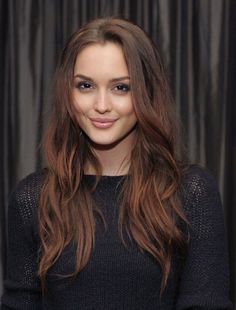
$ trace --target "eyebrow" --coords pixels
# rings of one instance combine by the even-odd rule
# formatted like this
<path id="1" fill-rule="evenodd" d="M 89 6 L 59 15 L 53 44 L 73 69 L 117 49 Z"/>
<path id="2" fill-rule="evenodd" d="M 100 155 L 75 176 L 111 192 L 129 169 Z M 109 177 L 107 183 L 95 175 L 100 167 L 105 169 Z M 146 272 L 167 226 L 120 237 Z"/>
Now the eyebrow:
<path id="1" fill-rule="evenodd" d="M 92 78 L 89 77 L 82 74 L 77 74 L 73 77 L 78 78 L 79 78 L 89 81 L 94 82 Z M 117 82 L 123 80 L 130 79 L 130 77 L 128 76 L 122 76 L 120 77 L 114 78 L 109 81 L 112 82 Z"/>

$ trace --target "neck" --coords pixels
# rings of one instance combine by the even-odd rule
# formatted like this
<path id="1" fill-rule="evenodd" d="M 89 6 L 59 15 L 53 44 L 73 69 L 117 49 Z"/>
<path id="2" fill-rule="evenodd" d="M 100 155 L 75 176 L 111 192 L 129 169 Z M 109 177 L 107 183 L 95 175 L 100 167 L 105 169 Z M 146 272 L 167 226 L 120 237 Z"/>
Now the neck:
<path id="1" fill-rule="evenodd" d="M 119 151 L 115 151 L 117 150 L 115 149 L 111 150 L 105 150 L 101 151 L 101 150 L 95 152 L 98 159 L 101 164 L 102 168 L 102 174 L 105 175 L 124 175 L 128 173 L 130 162 L 130 154 L 119 154 Z"/>
<path id="2" fill-rule="evenodd" d="M 93 150 L 102 167 L 102 175 L 106 175 L 115 176 L 128 174 L 130 164 L 130 160 L 133 143 L 133 134 L 120 141 L 112 145 L 104 145 L 104 146 L 92 144 Z M 88 164 L 86 171 L 87 174 L 96 174 L 94 167 Z"/>

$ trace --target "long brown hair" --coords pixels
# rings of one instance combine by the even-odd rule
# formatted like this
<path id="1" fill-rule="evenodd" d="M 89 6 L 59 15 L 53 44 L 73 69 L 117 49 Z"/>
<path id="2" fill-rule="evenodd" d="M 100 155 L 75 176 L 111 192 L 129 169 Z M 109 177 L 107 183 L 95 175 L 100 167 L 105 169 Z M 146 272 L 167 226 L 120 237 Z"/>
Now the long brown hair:
<path id="1" fill-rule="evenodd" d="M 91 197 L 91 189 L 87 188 L 83 181 L 84 165 L 89 162 L 94 168 L 98 175 L 102 174 L 101 166 L 87 140 L 81 132 L 73 112 L 72 95 L 74 66 L 78 53 L 88 45 L 96 43 L 102 44 L 108 41 L 118 44 L 122 47 L 130 76 L 132 101 L 137 118 L 137 138 L 131 156 L 129 172 L 122 189 L 122 200 L 119 218 L 120 235 L 123 241 L 124 227 L 140 248 L 153 256 L 161 266 L 163 276 L 161 286 L 162 292 L 166 286 L 171 266 L 171 260 L 174 248 L 183 249 L 186 244 L 186 239 L 178 224 L 180 222 L 187 222 L 181 208 L 178 190 L 180 185 L 183 163 L 177 138 L 176 118 L 173 112 L 171 96 L 162 64 L 156 47 L 142 29 L 130 22 L 122 19 L 109 17 L 98 19 L 89 23 L 71 37 L 62 53 L 55 77 L 52 115 L 43 142 L 48 168 L 41 194 L 39 209 L 39 227 L 41 242 L 39 269 L 39 274 L 43 287 L 45 287 L 45 277 L 48 270 L 57 260 L 65 247 L 73 241 L 77 245 L 75 275 L 87 264 L 95 241 L 95 226 L 94 213 L 95 207 Z"/>

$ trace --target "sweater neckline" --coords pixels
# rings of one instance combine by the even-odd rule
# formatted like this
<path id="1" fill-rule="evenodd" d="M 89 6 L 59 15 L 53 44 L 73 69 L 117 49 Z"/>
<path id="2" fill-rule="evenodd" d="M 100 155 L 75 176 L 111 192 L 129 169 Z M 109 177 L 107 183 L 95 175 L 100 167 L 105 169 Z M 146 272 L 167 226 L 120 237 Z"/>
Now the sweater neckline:
<path id="1" fill-rule="evenodd" d="M 129 175 L 125 174 L 127 175 L 101 175 L 99 176 L 101 180 L 102 179 L 119 179 L 127 177 Z M 96 178 L 97 176 L 98 175 L 90 174 L 84 174 L 83 176 L 86 178 Z"/>

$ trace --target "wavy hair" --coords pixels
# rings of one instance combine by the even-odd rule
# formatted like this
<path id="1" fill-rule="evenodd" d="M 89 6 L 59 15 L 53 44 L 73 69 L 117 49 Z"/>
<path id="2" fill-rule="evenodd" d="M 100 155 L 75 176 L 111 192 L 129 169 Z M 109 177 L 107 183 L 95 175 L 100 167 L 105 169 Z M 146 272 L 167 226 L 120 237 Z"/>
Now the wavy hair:
<path id="1" fill-rule="evenodd" d="M 46 282 L 46 275 L 48 270 L 57 260 L 66 246 L 73 242 L 76 246 L 76 265 L 73 275 L 77 275 L 89 260 L 95 240 L 95 226 L 94 211 L 101 213 L 92 200 L 91 193 L 94 188 L 88 188 L 83 181 L 84 167 L 88 163 L 94 167 L 97 175 L 102 175 L 101 166 L 85 136 L 80 134 L 81 130 L 75 118 L 72 102 L 72 90 L 74 86 L 73 76 L 75 63 L 78 54 L 88 45 L 109 42 L 117 43 L 122 48 L 130 76 L 132 101 L 137 118 L 137 136 L 135 145 L 132 151 L 128 176 L 124 182 L 122 189 L 122 200 L 118 223 L 121 237 L 124 243 L 124 229 L 142 250 L 152 255 L 161 266 L 162 272 L 161 293 L 166 286 L 171 267 L 171 260 L 174 248 L 182 250 L 186 247 L 186 238 L 181 229 L 179 223 L 187 221 L 182 210 L 179 195 L 179 190 L 184 163 L 176 125 L 176 117 L 173 111 L 172 99 L 163 66 L 155 44 L 140 27 L 124 19 L 110 17 L 94 20 L 73 34 L 62 52 L 54 79 L 53 106 L 50 122 L 43 139 L 43 145 L 48 167 L 41 193 L 38 213 L 39 217 L 39 231 L 41 242 L 39 268 L 38 272 L 44 289 Z"/>

